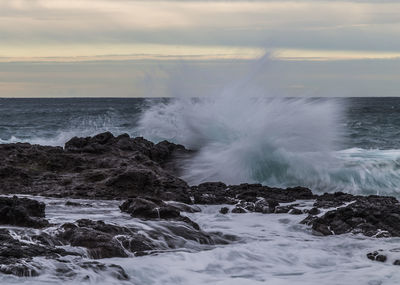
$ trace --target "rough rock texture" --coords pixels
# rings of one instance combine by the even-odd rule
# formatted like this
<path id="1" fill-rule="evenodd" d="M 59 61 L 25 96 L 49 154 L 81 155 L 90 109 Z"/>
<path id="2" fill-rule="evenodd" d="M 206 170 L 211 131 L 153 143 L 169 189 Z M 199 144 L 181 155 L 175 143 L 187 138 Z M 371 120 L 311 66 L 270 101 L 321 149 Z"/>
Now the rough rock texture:
<path id="1" fill-rule="evenodd" d="M 88 251 L 89 257 L 96 259 L 115 257 L 128 257 L 130 252 L 135 253 L 150 250 L 154 248 L 151 243 L 144 236 L 133 231 L 127 228 L 104 223 L 101 221 L 93 221 L 85 219 L 81 219 L 74 223 L 69 223 L 62 225 L 60 232 L 57 237 L 65 244 L 69 244 L 72 246 L 86 247 Z"/>
<path id="2" fill-rule="evenodd" d="M 53 246 L 23 242 L 13 238 L 8 229 L 0 229 L 0 272 L 6 274 L 12 274 L 18 276 L 38 276 L 41 269 L 39 265 L 31 262 L 33 257 L 57 258 L 62 256 L 71 255 L 78 255 L 75 253 L 66 251 L 66 250 Z"/>
<path id="3" fill-rule="evenodd" d="M 133 199 L 129 199 L 123 203 L 120 207 L 121 211 L 129 213 L 133 217 L 152 219 L 158 218 L 161 219 L 172 219 L 180 217 L 180 213 L 179 209 L 173 206 L 168 205 L 161 200 L 155 199 L 146 198 L 148 199 L 140 198 L 135 198 Z"/>
<path id="4" fill-rule="evenodd" d="M 0 197 L 0 224 L 13 225 L 18 226 L 40 228 L 48 226 L 49 222 L 45 219 L 45 204 L 31 199 L 23 198 L 19 198 L 15 196 L 11 198 L 5 197 Z"/>
<path id="5" fill-rule="evenodd" d="M 134 255 L 142 255 L 150 253 L 154 251 L 184 247 L 188 240 L 201 245 L 228 244 L 233 238 L 216 233 L 206 233 L 196 228 L 185 222 L 165 222 L 159 226 L 158 230 L 146 230 L 145 235 L 141 234 L 142 230 L 131 226 L 127 227 L 108 224 L 101 221 L 94 221 L 85 219 L 81 219 L 73 223 L 64 224 L 60 229 L 57 237 L 62 243 L 86 248 L 90 258 L 97 259 L 115 257 L 126 257 Z"/>
<path id="6" fill-rule="evenodd" d="M 400 236 L 400 204 L 394 197 L 374 196 L 351 196 L 354 202 L 350 202 L 347 206 L 340 207 L 334 210 L 329 211 L 320 217 L 312 218 L 308 223 L 317 234 L 328 235 L 350 233 L 361 233 L 367 236 L 383 237 Z M 331 195 L 332 199 L 335 200 L 335 195 Z M 336 204 L 337 201 L 332 202 Z"/>
<path id="7" fill-rule="evenodd" d="M 191 203 L 188 193 L 189 188 L 186 182 L 174 176 L 174 158 L 180 155 L 190 155 L 190 151 L 186 150 L 183 146 L 170 143 L 165 141 L 155 144 L 140 137 L 131 139 L 127 134 L 114 137 L 111 133 L 107 132 L 92 137 L 82 138 L 73 138 L 65 144 L 66 148 L 34 145 L 25 143 L 7 144 L 0 144 L 0 159 L 2 163 L 0 167 L 0 193 L 5 194 L 15 193 L 51 196 L 56 197 L 89 198 L 119 199 L 140 196 L 152 196 L 161 199 Z"/>
<path id="8" fill-rule="evenodd" d="M 285 189 L 277 188 L 273 188 L 259 184 L 248 184 L 232 185 L 228 186 L 221 182 L 207 182 L 199 185 L 191 187 L 191 192 L 194 198 L 194 203 L 199 204 L 235 204 L 241 201 L 246 202 L 255 203 L 260 200 L 260 198 L 264 199 L 266 204 L 272 204 L 267 207 L 271 207 L 272 213 L 274 208 L 273 204 L 291 202 L 298 200 L 306 200 L 315 198 L 310 189 L 302 187 L 289 188 Z"/>

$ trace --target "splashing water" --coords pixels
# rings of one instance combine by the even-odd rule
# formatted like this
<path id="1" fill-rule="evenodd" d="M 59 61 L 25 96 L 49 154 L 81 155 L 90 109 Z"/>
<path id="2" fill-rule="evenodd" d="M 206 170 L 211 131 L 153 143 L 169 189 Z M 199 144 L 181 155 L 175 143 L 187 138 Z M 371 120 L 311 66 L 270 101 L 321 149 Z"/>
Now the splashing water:
<path id="1" fill-rule="evenodd" d="M 256 182 L 262 182 L 272 185 L 279 185 L 304 182 L 312 175 L 322 176 L 327 174 L 320 171 L 334 165 L 336 160 L 332 154 L 339 132 L 338 123 L 340 111 L 337 104 L 333 101 L 305 99 L 283 99 L 236 97 L 224 95 L 214 98 L 192 100 L 186 99 L 177 99 L 169 103 L 156 105 L 149 109 L 143 116 L 139 123 L 145 136 L 155 140 L 168 139 L 182 144 L 199 151 L 195 158 L 187 162 L 183 178 L 193 184 L 209 181 L 221 180 L 227 183 Z"/>
<path id="2" fill-rule="evenodd" d="M 252 79 L 268 58 L 262 58 L 257 64 L 254 72 L 250 72 L 248 76 L 226 88 L 220 95 L 204 98 L 191 99 L 179 98 L 155 104 L 143 113 L 138 124 L 138 133 L 154 141 L 166 139 L 198 151 L 196 155 L 184 163 L 182 177 L 192 185 L 207 181 L 222 181 L 228 184 L 255 182 L 277 187 L 305 186 L 319 192 L 342 191 L 353 193 L 398 195 L 400 191 L 400 150 L 380 150 L 353 148 L 340 150 L 346 143 L 345 138 L 349 136 L 345 127 L 344 101 L 337 99 L 321 99 L 267 98 L 254 86 Z"/>

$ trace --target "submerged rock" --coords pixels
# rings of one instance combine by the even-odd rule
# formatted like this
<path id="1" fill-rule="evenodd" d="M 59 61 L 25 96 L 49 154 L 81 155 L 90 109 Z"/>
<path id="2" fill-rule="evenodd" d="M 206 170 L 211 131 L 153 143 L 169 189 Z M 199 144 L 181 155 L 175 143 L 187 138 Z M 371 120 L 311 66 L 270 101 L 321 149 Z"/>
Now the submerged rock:
<path id="1" fill-rule="evenodd" d="M 25 242 L 16 239 L 11 235 L 9 230 L 5 229 L 0 229 L 0 272 L 6 274 L 10 274 L 22 277 L 38 276 L 42 269 L 41 265 L 33 261 L 33 257 L 42 257 L 52 259 L 68 255 L 78 255 L 76 252 L 69 252 L 61 248 L 49 245 L 44 245 L 40 243 Z"/>
<path id="2" fill-rule="evenodd" d="M 45 227 L 49 225 L 49 223 L 45 218 L 45 204 L 31 199 L 23 198 L 19 198 L 15 196 L 11 198 L 4 197 L 0 197 L 0 224 L 14 225 L 17 226 L 39 228 Z"/>
<path id="3" fill-rule="evenodd" d="M 121 211 L 128 213 L 133 217 L 152 219 L 156 218 L 163 219 L 172 219 L 180 217 L 180 213 L 179 209 L 173 206 L 168 205 L 160 200 L 155 199 L 133 198 L 135 199 L 130 199 L 124 202 L 120 207 Z"/>
<path id="4" fill-rule="evenodd" d="M 206 233 L 195 227 L 183 218 L 181 221 L 167 221 L 161 222 L 156 228 L 144 230 L 140 228 L 114 225 L 99 221 L 95 221 L 84 219 L 79 220 L 74 223 L 66 223 L 60 227 L 57 237 L 62 243 L 86 248 L 90 258 L 97 259 L 115 257 L 125 257 L 148 254 L 154 251 L 169 249 L 182 248 L 186 246 L 188 241 L 200 245 L 210 245 L 231 243 L 232 238 L 218 233 Z"/>
<path id="5" fill-rule="evenodd" d="M 248 184 L 232 185 L 228 186 L 221 182 L 207 182 L 200 185 L 191 187 L 191 192 L 194 198 L 194 204 L 235 204 L 242 201 L 244 202 L 255 203 L 263 199 L 269 205 L 266 207 L 270 208 L 271 213 L 275 207 L 281 203 L 293 202 L 297 200 L 305 200 L 314 199 L 316 196 L 312 194 L 310 189 L 302 187 L 288 188 L 284 189 L 278 188 L 273 188 L 259 184 Z"/>
<path id="6" fill-rule="evenodd" d="M 367 256 L 368 259 L 381 262 L 386 262 L 387 258 L 387 256 L 379 253 L 378 251 L 373 251 L 375 252 L 368 253 Z"/>
<path id="7" fill-rule="evenodd" d="M 85 219 L 81 219 L 73 223 L 67 223 L 62 226 L 58 235 L 56 236 L 65 244 L 69 244 L 73 246 L 85 247 L 88 251 L 89 258 L 97 259 L 115 257 L 128 257 L 130 252 L 134 253 L 153 249 L 150 242 L 143 236 L 134 231 L 127 228 L 109 224 L 107 224 L 101 221 L 93 221 Z"/>

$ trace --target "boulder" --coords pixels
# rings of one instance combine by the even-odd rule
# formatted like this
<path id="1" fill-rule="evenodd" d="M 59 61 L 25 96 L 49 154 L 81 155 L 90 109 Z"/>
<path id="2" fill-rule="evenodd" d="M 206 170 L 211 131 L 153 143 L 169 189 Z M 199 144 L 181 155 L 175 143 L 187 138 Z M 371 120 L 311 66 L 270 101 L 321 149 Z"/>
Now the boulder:
<path id="1" fill-rule="evenodd" d="M 0 224 L 12 225 L 25 227 L 42 228 L 48 226 L 49 222 L 45 219 L 45 204 L 41 202 L 35 200 L 24 198 L 19 198 L 15 196 L 11 198 L 5 197 L 0 197 Z"/>

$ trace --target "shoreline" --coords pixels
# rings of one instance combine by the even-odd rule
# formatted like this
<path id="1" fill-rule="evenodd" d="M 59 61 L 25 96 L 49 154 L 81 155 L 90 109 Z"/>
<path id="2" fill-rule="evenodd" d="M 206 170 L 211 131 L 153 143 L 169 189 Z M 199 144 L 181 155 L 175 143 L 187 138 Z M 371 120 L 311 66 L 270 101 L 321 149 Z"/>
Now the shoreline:
<path id="1" fill-rule="evenodd" d="M 400 203 L 396 198 L 387 196 L 360 196 L 340 192 L 317 195 L 307 188 L 299 187 L 283 189 L 254 184 L 227 185 L 221 182 L 209 182 L 191 187 L 179 177 L 179 160 L 194 154 L 183 146 L 165 141 L 155 144 L 142 138 L 131 138 L 127 135 L 114 136 L 107 132 L 91 137 L 73 138 L 65 144 L 65 148 L 35 145 L 21 143 L 0 145 L 0 158 L 2 162 L 0 169 L 0 224 L 6 226 L 0 230 L 0 237 L 3 243 L 0 249 L 0 272 L 23 277 L 33 277 L 42 275 L 43 268 L 35 263 L 35 258 L 43 258 L 58 263 L 60 259 L 74 257 L 74 261 L 69 260 L 64 262 L 80 267 L 85 267 L 94 272 L 111 271 L 117 279 L 126 280 L 130 278 L 122 267 L 102 264 L 101 260 L 105 258 L 124 258 L 156 254 L 172 250 L 195 250 L 199 251 L 242 242 L 242 237 L 224 233 L 223 229 L 217 232 L 203 230 L 194 219 L 203 208 L 212 205 L 218 208 L 217 215 L 258 213 L 256 214 L 305 216 L 299 223 L 311 229 L 312 235 L 325 236 L 347 234 L 356 234 L 377 238 L 400 237 Z M 112 202 L 116 221 L 107 222 L 83 217 L 67 222 L 53 222 L 48 220 L 45 207 L 53 207 L 42 201 L 52 200 L 48 197 L 61 198 L 65 207 L 71 209 L 86 209 L 94 212 L 98 202 L 105 200 Z M 365 258 L 380 262 L 386 262 L 388 257 L 377 250 L 366 254 Z M 144 223 L 146 227 L 120 224 L 118 214 L 126 220 Z M 12 230 L 6 227 L 15 227 L 28 238 L 16 239 Z M 66 272 L 59 273 L 61 279 L 70 273 Z M 11 195 L 30 195 L 26 197 L 8 197 Z M 400 266 L 400 260 L 396 259 L 392 263 Z M 83 204 L 73 199 L 85 199 Z"/>

